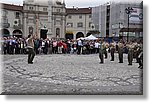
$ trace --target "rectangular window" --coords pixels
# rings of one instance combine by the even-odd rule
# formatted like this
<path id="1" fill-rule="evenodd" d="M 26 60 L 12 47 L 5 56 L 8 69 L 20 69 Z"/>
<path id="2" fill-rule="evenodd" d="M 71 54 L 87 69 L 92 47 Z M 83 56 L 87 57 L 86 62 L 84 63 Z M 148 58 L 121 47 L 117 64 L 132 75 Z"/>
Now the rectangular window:
<path id="1" fill-rule="evenodd" d="M 47 11 L 47 8 L 43 8 L 43 11 Z"/>
<path id="2" fill-rule="evenodd" d="M 33 10 L 34 9 L 31 5 L 29 8 L 29 10 Z"/>
<path id="3" fill-rule="evenodd" d="M 70 15 L 67 17 L 70 19 L 73 17 Z"/>
<path id="4" fill-rule="evenodd" d="M 60 12 L 60 9 L 57 9 L 57 12 Z"/>
<path id="5" fill-rule="evenodd" d="M 77 23 L 77 27 L 82 28 L 83 27 L 83 23 L 82 22 L 78 22 L 80 23 Z"/>
<path id="6" fill-rule="evenodd" d="M 79 19 L 82 19 L 82 15 L 79 15 Z"/>
<path id="7" fill-rule="evenodd" d="M 16 18 L 19 18 L 20 17 L 20 13 L 18 12 L 15 13 Z"/>
<path id="8" fill-rule="evenodd" d="M 30 10 L 33 8 L 29 7 L 29 11 Z"/>
<path id="9" fill-rule="evenodd" d="M 67 27 L 73 27 L 73 23 L 67 23 Z"/>
<path id="10" fill-rule="evenodd" d="M 92 22 L 89 22 L 89 28 L 93 27 L 92 26 Z"/>
<path id="11" fill-rule="evenodd" d="M 89 18 L 91 18 L 91 15 L 89 15 Z"/>

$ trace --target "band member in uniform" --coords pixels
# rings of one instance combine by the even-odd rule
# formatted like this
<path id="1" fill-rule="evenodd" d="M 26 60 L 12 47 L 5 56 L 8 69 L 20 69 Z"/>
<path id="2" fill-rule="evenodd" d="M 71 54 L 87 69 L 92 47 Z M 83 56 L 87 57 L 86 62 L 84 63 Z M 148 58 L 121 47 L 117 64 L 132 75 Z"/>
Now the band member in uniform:
<path id="1" fill-rule="evenodd" d="M 136 59 L 136 63 L 138 63 L 138 54 L 139 56 L 138 51 L 138 44 L 136 40 L 135 40 L 132 42 L 134 47 L 133 50 L 133 58 Z"/>
<path id="2" fill-rule="evenodd" d="M 123 50 L 124 46 L 122 38 L 118 43 L 118 49 L 119 59 L 119 63 L 123 63 Z"/>
<path id="3" fill-rule="evenodd" d="M 143 41 L 140 41 L 139 44 L 139 52 L 138 59 L 139 67 L 137 68 L 143 69 Z"/>
<path id="4" fill-rule="evenodd" d="M 28 64 L 33 64 L 33 60 L 35 56 L 34 45 L 34 41 L 33 43 L 34 36 L 32 35 L 28 35 L 28 37 L 26 41 L 27 42 L 28 54 Z"/>
<path id="5" fill-rule="evenodd" d="M 111 57 L 111 61 L 114 61 L 114 55 L 116 48 L 116 44 L 114 40 L 112 40 L 112 43 L 110 45 L 110 51 Z"/>
<path id="6" fill-rule="evenodd" d="M 109 43 L 107 42 L 103 42 L 104 48 L 105 59 L 107 59 L 108 55 L 108 51 Z"/>
<path id="7" fill-rule="evenodd" d="M 133 54 L 134 48 L 135 47 L 133 43 L 134 42 L 130 42 L 127 44 L 128 52 L 128 65 L 132 65 L 133 58 Z"/>
<path id="8" fill-rule="evenodd" d="M 104 54 L 103 56 L 104 52 L 104 42 L 103 44 L 104 40 L 105 39 L 101 39 L 100 42 L 100 43 L 99 47 L 100 45 L 99 50 L 99 57 L 101 62 L 99 63 L 102 64 L 104 63 Z"/>
<path id="9" fill-rule="evenodd" d="M 139 67 L 137 68 L 143 69 L 143 51 L 139 54 L 138 59 L 139 57 Z"/>

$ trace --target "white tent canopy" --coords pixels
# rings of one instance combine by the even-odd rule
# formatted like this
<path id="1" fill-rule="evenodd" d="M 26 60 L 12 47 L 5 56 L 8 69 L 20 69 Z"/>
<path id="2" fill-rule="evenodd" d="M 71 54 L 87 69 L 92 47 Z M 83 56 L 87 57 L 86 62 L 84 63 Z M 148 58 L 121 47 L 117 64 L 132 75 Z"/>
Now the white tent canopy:
<path id="1" fill-rule="evenodd" d="M 77 40 L 81 39 L 82 40 L 86 39 L 82 37 L 78 38 Z"/>
<path id="2" fill-rule="evenodd" d="M 83 38 L 86 40 L 97 40 L 99 38 L 97 38 L 91 34 L 90 36 Z"/>

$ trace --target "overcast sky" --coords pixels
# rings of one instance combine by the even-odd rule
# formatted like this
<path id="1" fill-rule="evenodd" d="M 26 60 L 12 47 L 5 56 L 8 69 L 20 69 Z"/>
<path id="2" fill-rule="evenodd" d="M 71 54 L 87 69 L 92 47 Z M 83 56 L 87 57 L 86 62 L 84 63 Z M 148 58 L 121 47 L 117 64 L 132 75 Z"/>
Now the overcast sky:
<path id="1" fill-rule="evenodd" d="M 119 0 L 65 0 L 66 6 L 69 7 L 74 7 L 72 6 L 79 7 L 93 7 L 97 6 L 101 4 L 107 3 L 109 1 L 121 1 Z M 18 4 L 21 5 L 23 4 L 23 0 L 0 0 L 1 3 Z M 133 1 L 131 2 L 136 1 L 143 1 L 141 0 L 121 0 L 124 1 Z M 64 0 L 59 0 L 62 1 Z"/>

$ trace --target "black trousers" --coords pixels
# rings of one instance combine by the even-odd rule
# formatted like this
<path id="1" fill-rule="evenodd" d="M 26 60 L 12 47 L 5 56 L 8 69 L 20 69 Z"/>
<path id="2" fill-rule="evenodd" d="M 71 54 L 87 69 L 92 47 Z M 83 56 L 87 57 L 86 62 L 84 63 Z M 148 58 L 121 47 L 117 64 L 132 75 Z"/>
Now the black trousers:
<path id="1" fill-rule="evenodd" d="M 122 63 L 123 63 L 123 48 L 119 48 L 118 52 L 119 56 L 119 62 Z"/>
<path id="2" fill-rule="evenodd" d="M 5 47 L 3 48 L 4 54 L 7 54 L 7 47 Z"/>
<path id="3" fill-rule="evenodd" d="M 104 56 L 102 51 L 99 51 L 99 58 L 101 62 L 99 63 L 104 63 Z"/>
<path id="4" fill-rule="evenodd" d="M 81 54 L 81 46 L 78 46 L 78 50 L 77 54 Z"/>
<path id="5" fill-rule="evenodd" d="M 128 61 L 129 65 L 132 65 L 133 57 L 133 50 L 131 49 L 129 49 L 128 54 Z"/>
<path id="6" fill-rule="evenodd" d="M 111 56 L 111 61 L 114 61 L 114 58 L 115 48 L 111 48 L 110 52 Z"/>
<path id="7" fill-rule="evenodd" d="M 35 56 L 35 52 L 33 48 L 28 48 L 28 63 L 32 63 L 33 60 Z"/>
<path id="8" fill-rule="evenodd" d="M 143 53 L 141 52 L 139 59 L 138 57 L 139 62 L 139 66 L 143 66 Z"/>

